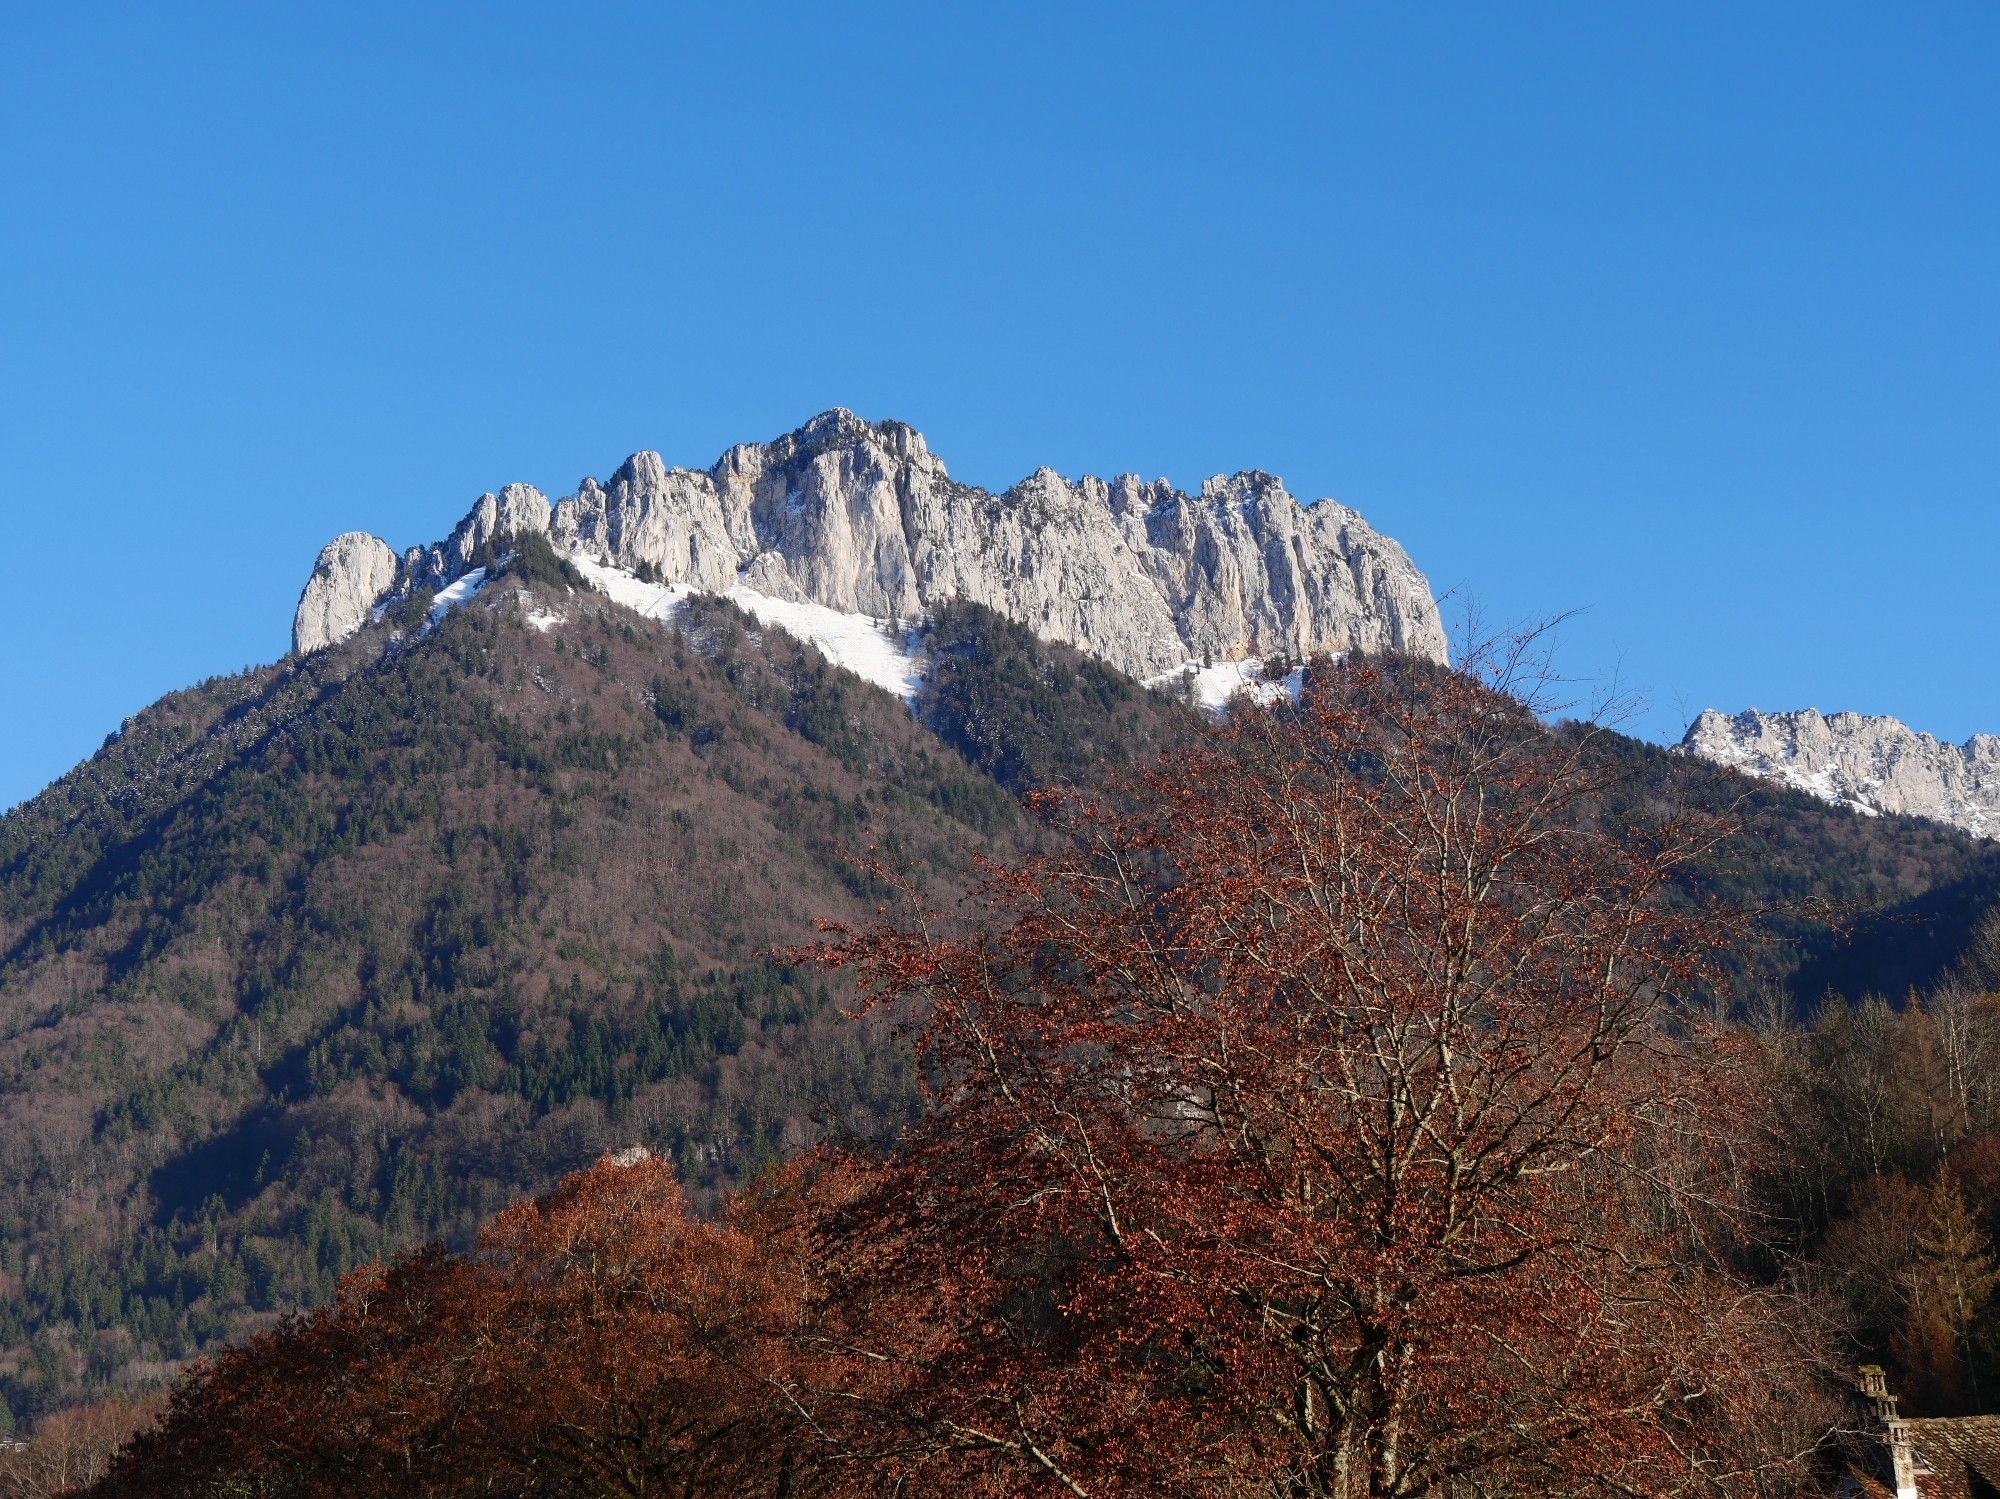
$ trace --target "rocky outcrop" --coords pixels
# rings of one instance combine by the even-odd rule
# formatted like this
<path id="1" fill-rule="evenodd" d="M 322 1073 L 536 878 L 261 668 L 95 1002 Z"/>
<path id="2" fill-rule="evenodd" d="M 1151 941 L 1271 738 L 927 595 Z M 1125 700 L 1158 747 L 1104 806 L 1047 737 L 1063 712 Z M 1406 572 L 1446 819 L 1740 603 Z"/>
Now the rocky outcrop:
<path id="1" fill-rule="evenodd" d="M 1428 586 L 1398 545 L 1331 500 L 1301 506 L 1273 476 L 1252 471 L 1209 481 L 1196 496 L 1131 476 L 1071 481 L 1045 468 L 1001 495 L 957 483 L 915 430 L 898 422 L 870 423 L 838 409 L 773 442 L 734 447 L 707 471 L 667 467 L 657 453 L 639 452 L 602 484 L 591 478 L 553 507 L 536 489 L 518 485 L 484 496 L 446 542 L 406 553 L 402 576 L 435 587 L 464 572 L 492 538 L 512 530 L 547 530 L 558 548 L 624 569 L 657 568 L 665 581 L 719 593 L 734 587 L 882 619 L 915 619 L 933 604 L 957 598 L 979 602 L 1143 678 L 1195 661 L 1392 649 L 1443 661 L 1446 641 Z"/>
<path id="2" fill-rule="evenodd" d="M 484 493 L 444 543 L 412 548 L 404 554 L 404 569 L 416 585 L 441 589 L 487 559 L 489 551 L 499 538 L 521 532 L 548 532 L 552 505 L 532 484 L 509 484 L 497 493 Z"/>
<path id="3" fill-rule="evenodd" d="M 1842 712 L 1827 715 L 1811 710 L 1767 714 L 1753 710 L 1731 716 L 1710 709 L 1700 714 L 1678 747 L 1684 752 L 1801 789 L 1868 814 L 1907 813 L 1944 821 L 1978 837 L 2000 837 L 2000 737 L 1981 734 L 1956 746 L 1910 729 L 1895 718 Z"/>
<path id="4" fill-rule="evenodd" d="M 346 638 L 366 622 L 374 604 L 395 585 L 399 572 L 398 558 L 387 542 L 366 532 L 343 533 L 323 548 L 297 605 L 293 627 L 293 649 L 301 654 L 317 650 Z"/>

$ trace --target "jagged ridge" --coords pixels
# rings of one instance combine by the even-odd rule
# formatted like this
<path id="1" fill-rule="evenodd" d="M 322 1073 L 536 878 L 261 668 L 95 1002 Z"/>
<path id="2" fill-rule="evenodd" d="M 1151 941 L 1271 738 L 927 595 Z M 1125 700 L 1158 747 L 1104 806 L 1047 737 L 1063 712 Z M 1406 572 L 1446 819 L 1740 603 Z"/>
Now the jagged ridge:
<path id="1" fill-rule="evenodd" d="M 295 618 L 294 649 L 307 653 L 350 635 L 383 600 L 411 587 L 440 587 L 462 576 L 498 535 L 544 531 L 562 551 L 627 570 L 658 569 L 664 582 L 718 594 L 736 588 L 884 620 L 910 620 L 949 600 L 976 602 L 1143 679 L 1179 669 L 1188 662 L 1390 649 L 1445 660 L 1445 637 L 1429 587 L 1401 547 L 1331 500 L 1301 506 L 1274 476 L 1254 471 L 1208 480 L 1197 497 L 1131 476 L 1070 482 L 1045 467 L 1000 496 L 954 481 L 914 428 L 831 410 L 773 443 L 735 446 L 707 471 L 667 467 L 655 452 L 636 453 L 604 485 L 591 478 L 554 505 L 533 486 L 514 484 L 483 496 L 445 542 L 405 551 L 388 582 L 382 581 L 387 542 L 350 532 L 323 551 Z"/>
<path id="2" fill-rule="evenodd" d="M 2000 737 L 1980 734 L 1957 746 L 1913 730 L 1893 717 L 1837 712 L 1826 716 L 1813 709 L 1776 713 L 1749 710 L 1731 717 L 1710 708 L 1693 721 L 1679 749 L 1763 778 L 1775 780 L 1867 814 L 1904 813 L 1937 819 L 1979 837 L 2000 838 Z"/>

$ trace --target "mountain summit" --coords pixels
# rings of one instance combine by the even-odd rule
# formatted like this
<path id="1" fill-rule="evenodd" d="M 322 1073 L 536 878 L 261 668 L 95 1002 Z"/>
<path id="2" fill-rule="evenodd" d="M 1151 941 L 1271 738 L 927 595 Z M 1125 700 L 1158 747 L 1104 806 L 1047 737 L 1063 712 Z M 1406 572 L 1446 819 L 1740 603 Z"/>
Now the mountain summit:
<path id="1" fill-rule="evenodd" d="M 399 593 L 447 587 L 472 573 L 500 536 L 539 531 L 568 556 L 701 593 L 739 592 L 884 621 L 913 620 L 949 601 L 976 602 L 1140 678 L 1155 678 L 1194 664 L 1391 648 L 1442 662 L 1447 644 L 1429 586 L 1398 544 L 1372 529 L 1355 511 L 1327 500 L 1301 505 L 1274 476 L 1254 471 L 1209 479 L 1196 496 L 1130 475 L 1072 482 L 1045 467 L 1000 495 L 954 481 L 914 428 L 833 409 L 771 443 L 737 445 L 706 471 L 667 467 L 656 452 L 635 453 L 603 484 L 586 478 L 574 494 L 554 502 L 522 483 L 483 495 L 446 541 L 395 554 L 385 541 L 359 532 L 340 536 L 321 553 L 294 618 L 294 649 L 303 655 L 344 639 Z"/>

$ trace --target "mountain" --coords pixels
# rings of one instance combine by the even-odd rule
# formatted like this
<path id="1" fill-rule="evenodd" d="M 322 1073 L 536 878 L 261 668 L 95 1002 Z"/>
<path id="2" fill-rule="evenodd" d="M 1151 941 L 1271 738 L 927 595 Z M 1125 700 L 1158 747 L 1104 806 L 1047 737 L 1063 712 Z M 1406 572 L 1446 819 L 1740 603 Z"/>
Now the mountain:
<path id="1" fill-rule="evenodd" d="M 1038 836 L 1015 793 L 1149 754 L 1200 727 L 1189 708 L 973 604 L 944 605 L 904 642 L 930 666 L 901 699 L 719 598 L 683 597 L 662 621 L 601 593 L 532 534 L 452 601 L 418 595 L 328 649 L 174 694 L 128 721 L 96 756 L 0 821 L 0 1403 L 20 1418 L 103 1386 L 153 1378 L 184 1356 L 329 1295 L 335 1276 L 374 1254 L 435 1235 L 460 1243 L 498 1206 L 613 1148 L 640 1142 L 674 1160 L 705 1195 L 827 1130 L 880 1131 L 908 1100 L 907 1064 L 882 1027 L 842 1020 L 840 987 L 768 956 L 811 935 L 816 917 L 863 918 L 887 893 L 870 856 L 949 903 L 974 854 L 1017 854 Z"/>
<path id="2" fill-rule="evenodd" d="M 1753 710 L 1730 716 L 1707 709 L 1692 723 L 1680 746 L 1684 752 L 1790 786 L 1867 815 L 1902 813 L 1937 819 L 1980 838 L 2000 838 L 2000 736 L 1976 735 L 1956 747 L 1912 730 L 1894 718 L 1842 712 L 1826 715 L 1810 710 L 1768 714 Z"/>
<path id="3" fill-rule="evenodd" d="M 631 456 L 604 485 L 592 478 L 553 505 L 534 487 L 515 483 L 481 497 L 446 541 L 397 554 L 381 539 L 349 532 L 323 550 L 295 616 L 294 648 L 302 654 L 343 639 L 395 594 L 446 588 L 475 570 L 502 535 L 545 533 L 559 552 L 673 587 L 779 604 L 810 605 L 874 621 L 909 621 L 950 600 L 978 603 L 1142 679 L 1216 663 L 1391 649 L 1443 661 L 1446 640 L 1428 586 L 1399 546 L 1331 500 L 1301 506 L 1274 476 L 1255 471 L 1210 479 L 1195 496 L 1132 476 L 1071 482 L 1045 468 L 1000 495 L 954 481 L 917 431 L 898 422 L 871 423 L 837 409 L 770 443 L 737 445 L 706 471 L 668 467 L 651 451 Z"/>
<path id="4" fill-rule="evenodd" d="M 1241 690 L 1270 701 L 1303 690 L 1305 655 L 1400 649 L 1413 672 L 1443 660 L 1435 606 L 1402 552 L 1335 505 L 1300 506 L 1264 475 L 1211 482 L 1201 493 L 1038 475 L 1000 497 L 954 484 L 910 429 L 834 413 L 695 474 L 643 455 L 556 505 L 521 485 L 484 497 L 445 542 L 402 552 L 355 532 L 323 552 L 299 602 L 298 650 L 281 662 L 172 694 L 129 720 L 88 760 L 0 823 L 0 1426 L 108 1387 L 148 1382 L 191 1354 L 325 1299 L 341 1272 L 425 1237 L 463 1245 L 492 1210 L 611 1150 L 640 1143 L 675 1162 L 699 1201 L 829 1131 L 878 1137 L 905 1116 L 908 1060 L 883 1025 L 845 1020 L 841 985 L 774 957 L 824 918 L 865 918 L 887 894 L 886 868 L 948 908 L 979 856 L 1017 856 L 1044 837 L 1019 795 L 1143 761 L 1208 731 L 1208 707 Z M 1895 915 L 1882 942 L 1854 954 L 1803 925 L 1752 979 L 1849 987 L 1933 971 L 2000 891 L 1993 846 L 1916 817 L 1872 817 L 1717 769 L 1709 794 L 1747 808 L 1750 838 L 1695 877 L 1753 902 L 1826 894 Z M 1688 762 L 1632 740 L 1598 738 L 1629 765 L 1632 796 L 1655 796 Z"/>
<path id="5" fill-rule="evenodd" d="M 1018 794 L 1135 761 L 1202 730 L 1186 702 L 1287 686 L 1262 661 L 1325 649 L 1444 651 L 1434 603 L 1401 550 L 1334 504 L 1301 507 L 1265 475 L 1214 481 L 1196 498 L 1131 481 L 1071 485 L 1045 472 L 1000 497 L 954 483 L 912 430 L 832 412 L 773 444 L 736 448 L 704 475 L 642 455 L 555 506 L 522 485 L 484 497 L 445 542 L 400 554 L 362 532 L 330 544 L 303 589 L 287 660 L 175 694 L 128 720 L 94 757 L 0 821 L 0 1410 L 24 1417 L 110 1384 L 147 1380 L 197 1350 L 324 1297 L 352 1264 L 427 1236 L 462 1243 L 493 1209 L 612 1148 L 639 1142 L 674 1159 L 698 1194 L 713 1192 L 827 1130 L 879 1132 L 907 1105 L 907 1063 L 882 1027 L 842 1021 L 839 986 L 771 957 L 823 919 L 864 917 L 886 894 L 881 865 L 949 903 L 977 855 L 1015 855 L 1040 837 Z"/>

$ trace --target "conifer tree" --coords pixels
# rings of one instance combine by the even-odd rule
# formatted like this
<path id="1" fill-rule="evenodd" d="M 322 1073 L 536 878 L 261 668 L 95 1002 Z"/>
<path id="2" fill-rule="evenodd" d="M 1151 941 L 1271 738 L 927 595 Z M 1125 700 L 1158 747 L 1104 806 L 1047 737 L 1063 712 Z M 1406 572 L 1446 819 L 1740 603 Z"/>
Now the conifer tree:
<path id="1" fill-rule="evenodd" d="M 1935 1410 L 1976 1409 L 1980 1396 L 1974 1335 L 2000 1281 L 1991 1244 L 1979 1226 L 1954 1173 L 1943 1169 L 1925 1198 L 1923 1219 L 1915 1237 L 1915 1257 L 1905 1274 L 1906 1320 L 1901 1339 L 1907 1366 L 1924 1387 L 1919 1395 Z"/>

